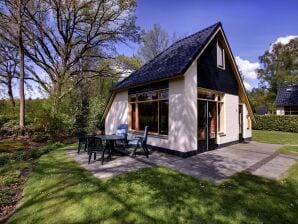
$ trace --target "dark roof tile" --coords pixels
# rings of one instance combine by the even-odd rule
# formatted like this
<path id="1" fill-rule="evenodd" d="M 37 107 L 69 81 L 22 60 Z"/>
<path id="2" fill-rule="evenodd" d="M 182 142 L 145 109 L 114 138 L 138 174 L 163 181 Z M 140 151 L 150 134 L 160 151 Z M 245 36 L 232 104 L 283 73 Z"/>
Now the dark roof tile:
<path id="1" fill-rule="evenodd" d="M 278 88 L 277 94 L 275 102 L 276 106 L 298 106 L 298 85 L 293 85 L 289 86 L 282 86 Z"/>
<path id="2" fill-rule="evenodd" d="M 219 22 L 194 34 L 180 40 L 171 45 L 171 46 L 143 66 L 139 69 L 135 71 L 129 76 L 120 82 L 116 84 L 113 90 L 117 90 L 147 83 L 148 82 L 160 80 L 170 78 L 179 75 L 183 74 L 190 64 L 203 48 L 207 43 L 210 38 L 217 29 L 222 24 Z"/>

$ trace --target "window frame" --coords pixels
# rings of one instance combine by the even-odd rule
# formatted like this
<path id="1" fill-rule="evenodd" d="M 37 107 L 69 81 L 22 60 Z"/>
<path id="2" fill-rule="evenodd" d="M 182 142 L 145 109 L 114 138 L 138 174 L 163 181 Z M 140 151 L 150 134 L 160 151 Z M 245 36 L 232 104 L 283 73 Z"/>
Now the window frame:
<path id="1" fill-rule="evenodd" d="M 206 89 L 199 88 L 197 92 L 197 100 L 203 100 L 207 101 L 216 102 L 216 112 L 217 122 L 217 134 L 221 136 L 226 134 L 226 130 L 225 103 L 225 93 L 220 92 Z M 214 99 L 206 98 L 200 98 L 199 95 L 205 95 L 214 95 Z M 218 113 L 219 105 L 221 105 L 220 117 L 219 115 Z"/>
<path id="2" fill-rule="evenodd" d="M 221 69 L 225 70 L 225 51 L 222 45 L 219 41 L 217 41 L 216 48 L 216 59 L 217 67 Z M 219 52 L 221 52 L 221 56 L 222 64 L 223 65 L 219 64 L 219 59 L 218 61 L 219 57 Z"/>
<path id="3" fill-rule="evenodd" d="M 143 130 L 140 130 L 139 125 L 140 125 L 139 112 L 139 108 L 138 104 L 143 103 L 153 102 L 157 102 L 158 111 L 157 120 L 157 132 L 152 132 L 149 128 L 149 133 L 155 135 L 164 136 L 168 136 L 168 134 L 160 134 L 160 102 L 165 101 L 167 101 L 169 106 L 169 88 L 164 88 L 160 89 L 147 91 L 131 94 L 128 95 L 128 100 L 129 108 L 128 112 L 129 122 L 129 131 L 136 132 L 143 132 Z M 138 99 L 138 96 L 143 94 L 150 93 L 152 92 L 156 92 L 157 94 L 157 99 L 141 100 Z M 135 127 L 133 130 L 132 125 L 133 121 L 132 120 L 132 104 L 136 105 L 135 106 Z M 161 98 L 161 92 L 164 92 L 162 91 L 167 91 L 167 95 L 168 94 L 166 98 Z M 167 132 L 169 132 L 169 107 L 168 109 L 168 117 L 167 115 L 168 123 L 168 128 Z M 135 101 L 131 101 L 131 96 L 135 96 Z"/>
<path id="4" fill-rule="evenodd" d="M 284 106 L 284 115 L 298 115 L 298 106 Z"/>

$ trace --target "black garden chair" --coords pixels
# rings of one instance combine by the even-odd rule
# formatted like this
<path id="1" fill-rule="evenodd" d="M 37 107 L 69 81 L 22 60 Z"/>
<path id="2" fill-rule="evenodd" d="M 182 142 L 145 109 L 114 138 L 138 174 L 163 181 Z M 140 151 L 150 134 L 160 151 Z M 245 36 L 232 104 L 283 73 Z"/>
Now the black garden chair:
<path id="1" fill-rule="evenodd" d="M 139 148 L 142 148 L 147 158 L 149 157 L 149 151 L 147 145 L 148 132 L 149 126 L 145 126 L 144 136 L 142 137 L 137 137 L 134 139 L 128 141 L 128 145 L 131 146 L 135 146 L 134 150 L 132 154 L 132 156 L 136 157 L 136 153 Z"/>
<path id="2" fill-rule="evenodd" d="M 83 134 L 79 134 L 81 135 L 78 135 L 78 153 L 80 153 L 81 149 L 84 149 L 84 152 L 88 151 L 87 150 L 87 136 Z"/>
<path id="3" fill-rule="evenodd" d="M 96 155 L 97 153 L 101 153 L 101 162 L 103 166 L 104 160 L 104 156 L 106 148 L 104 146 L 101 139 L 93 136 L 91 136 L 87 138 L 87 150 L 89 158 L 88 161 L 88 163 L 89 165 L 93 154 L 94 158 L 95 161 L 96 159 Z"/>

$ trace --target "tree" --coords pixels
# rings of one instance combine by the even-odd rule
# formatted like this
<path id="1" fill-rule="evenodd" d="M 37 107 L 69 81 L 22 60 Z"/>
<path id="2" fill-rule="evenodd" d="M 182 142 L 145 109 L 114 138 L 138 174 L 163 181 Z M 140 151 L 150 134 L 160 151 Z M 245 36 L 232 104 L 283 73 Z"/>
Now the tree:
<path id="1" fill-rule="evenodd" d="M 258 109 L 257 108 L 265 106 L 266 107 L 269 109 L 272 109 L 268 103 L 266 98 L 267 98 L 268 91 L 266 89 L 262 88 L 258 87 L 260 88 L 254 88 L 249 92 L 248 93 L 251 104 L 254 110 Z"/>
<path id="2" fill-rule="evenodd" d="M 122 70 L 131 71 L 131 72 L 136 70 L 140 68 L 142 66 L 142 62 L 141 59 L 135 56 L 130 57 L 122 54 L 117 56 L 115 62 L 115 66 L 116 66 L 122 69 Z"/>
<path id="3" fill-rule="evenodd" d="M 25 4 L 22 0 L 18 0 L 17 3 L 17 24 L 18 26 L 17 31 L 18 47 L 20 58 L 20 62 L 19 66 L 20 70 L 20 75 L 19 88 L 20 94 L 19 92 L 20 98 L 20 118 L 19 123 L 21 131 L 21 133 L 23 133 L 25 128 L 25 96 L 24 87 L 25 67 L 25 57 L 24 52 L 23 33 L 23 15 L 26 2 Z"/>
<path id="4" fill-rule="evenodd" d="M 286 85 L 294 83 L 298 81 L 298 38 L 290 40 L 289 44 L 283 44 L 279 43 L 273 45 L 272 50 L 265 51 L 264 55 L 260 56 L 259 59 L 263 66 L 263 68 L 258 70 L 258 78 L 262 87 L 268 90 L 267 99 L 272 105 L 276 96 L 277 90 L 279 85 Z"/>
<path id="5" fill-rule="evenodd" d="M 154 24 L 152 28 L 152 29 L 147 32 L 144 33 L 141 40 L 141 44 L 139 48 L 138 53 L 145 63 L 146 62 L 150 60 L 151 60 L 167 48 L 169 47 L 171 40 L 170 42 L 170 37 L 168 33 L 158 24 Z"/>
<path id="6" fill-rule="evenodd" d="M 30 0 L 8 0 L 4 1 L 1 1 L 0 10 L 1 8 L 0 15 L 1 21 L 2 23 L 0 27 L 2 32 L 1 37 L 4 40 L 17 47 L 19 52 L 19 81 L 20 109 L 19 126 L 20 124 L 21 133 L 24 133 L 25 125 L 25 95 L 24 91 L 25 75 L 25 59 L 24 52 L 23 33 L 24 11 L 25 7 L 26 7 Z M 12 37 L 12 39 L 8 39 Z"/>
<path id="7" fill-rule="evenodd" d="M 134 15 L 136 4 L 134 0 L 123 1 L 113 0 L 109 1 L 103 0 L 93 0 L 83 1 L 77 0 L 69 1 L 47 0 L 38 0 L 32 8 L 27 7 L 25 11 L 31 23 L 24 29 L 24 35 L 28 41 L 25 47 L 25 54 L 34 63 L 45 71 L 51 81 L 51 85 L 43 83 L 46 91 L 52 95 L 56 106 L 60 99 L 77 87 L 82 80 L 93 78 L 97 76 L 112 77 L 108 68 L 108 59 L 112 58 L 115 44 L 119 42 L 134 41 L 138 40 L 138 29 L 135 24 L 136 17 Z M 80 67 L 76 65 L 90 60 L 97 60 L 97 67 Z M 34 13 L 34 9 L 39 8 L 38 13 Z"/>
<path id="8" fill-rule="evenodd" d="M 136 4 L 135 0 L 122 1 L 118 0 L 92 0 L 84 1 L 76 0 L 70 1 L 48 0 L 31 0 L 24 8 L 24 14 L 26 18 L 23 24 L 24 50 L 26 57 L 33 63 L 45 71 L 46 79 L 38 76 L 33 78 L 39 81 L 42 87 L 54 100 L 54 109 L 58 106 L 60 100 L 78 86 L 82 80 L 93 78 L 97 76 L 108 77 L 114 77 L 114 73 L 110 74 L 109 63 L 110 59 L 114 57 L 115 48 L 115 44 L 119 42 L 136 41 L 139 39 L 139 35 L 138 28 L 135 24 L 135 12 Z M 97 66 L 81 68 L 78 64 L 93 60 L 97 61 Z M 13 40 L 17 39 L 14 30 L 2 26 L 2 30 L 14 37 Z M 8 11 L 4 9 L 3 18 L 9 17 Z M 15 45 L 17 43 L 11 40 Z M 51 80 L 47 82 L 43 80 Z"/>
<path id="9" fill-rule="evenodd" d="M 0 41 L 0 84 L 4 86 L 7 91 L 7 94 L 13 107 L 15 106 L 15 102 L 12 89 L 13 85 L 13 80 L 17 78 L 17 73 L 18 57 L 18 53 L 17 49 L 1 40 Z"/>
<path id="10" fill-rule="evenodd" d="M 0 37 L 0 85 L 2 85 L 7 92 L 6 96 L 8 96 L 13 107 L 15 106 L 14 96 L 12 88 L 15 82 L 15 80 L 19 80 L 20 78 L 20 74 L 19 65 L 20 63 L 19 52 L 18 48 L 12 45 L 8 42 L 3 40 Z M 38 77 L 32 65 L 31 65 L 27 62 L 26 62 L 24 67 L 25 71 L 25 75 L 24 80 L 27 88 L 31 88 L 31 84 L 28 80 L 38 83 L 40 82 L 34 77 Z"/>

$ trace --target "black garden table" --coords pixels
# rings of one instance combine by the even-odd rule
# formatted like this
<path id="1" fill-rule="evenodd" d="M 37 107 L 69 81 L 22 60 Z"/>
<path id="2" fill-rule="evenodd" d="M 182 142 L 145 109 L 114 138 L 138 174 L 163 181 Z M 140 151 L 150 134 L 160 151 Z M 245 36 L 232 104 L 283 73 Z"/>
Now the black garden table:
<path id="1" fill-rule="evenodd" d="M 112 135 L 97 135 L 93 137 L 97 138 L 101 139 L 101 140 L 106 142 L 106 149 L 107 149 L 109 154 L 108 157 L 109 158 L 111 158 L 113 153 L 116 151 L 115 148 L 115 142 L 120 140 L 124 140 L 126 139 L 122 136 Z"/>

